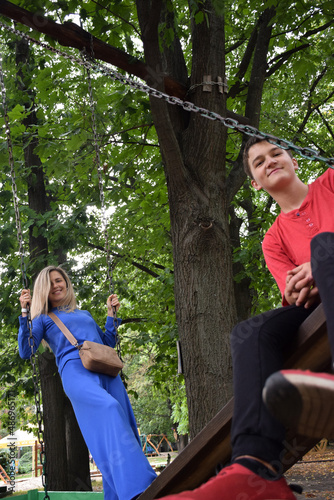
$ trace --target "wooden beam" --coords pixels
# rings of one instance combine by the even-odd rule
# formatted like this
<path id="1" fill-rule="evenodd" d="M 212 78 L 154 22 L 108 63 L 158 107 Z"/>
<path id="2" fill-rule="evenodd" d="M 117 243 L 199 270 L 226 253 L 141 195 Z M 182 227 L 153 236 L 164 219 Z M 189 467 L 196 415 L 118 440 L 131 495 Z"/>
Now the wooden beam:
<path id="1" fill-rule="evenodd" d="M 154 73 L 148 68 L 146 64 L 123 51 L 112 46 L 96 38 L 76 24 L 69 22 L 62 24 L 57 23 L 37 13 L 30 12 L 6 0 L 1 0 L 0 5 L 0 14 L 31 28 L 52 38 L 58 41 L 59 45 L 75 48 L 79 50 L 85 49 L 89 55 L 93 50 L 95 58 L 107 62 L 140 78 L 146 80 L 149 74 L 153 78 Z M 185 93 L 179 84 L 175 84 L 179 94 Z"/>
<path id="2" fill-rule="evenodd" d="M 233 397 L 209 423 L 166 468 L 139 498 L 139 500 L 150 500 L 187 490 L 196 488 L 215 474 L 215 469 L 218 464 L 225 465 L 231 458 L 230 432 L 233 412 Z M 319 305 L 301 326 L 296 337 L 296 341 L 286 356 L 285 368 L 292 368 L 309 369 L 315 371 L 326 371 L 330 369 L 331 363 L 331 354 L 327 334 L 325 317 L 322 305 Z M 285 454 L 282 460 L 283 470 L 287 470 L 299 460 L 311 449 L 317 444 L 318 440 L 312 439 L 297 435 L 291 431 L 287 431 L 285 443 Z"/>
<path id="3" fill-rule="evenodd" d="M 109 63 L 118 68 L 138 77 L 154 88 L 159 86 L 162 78 L 164 82 L 164 89 L 167 94 L 185 100 L 187 93 L 187 88 L 179 82 L 167 75 L 158 73 L 142 61 L 130 55 L 125 52 L 106 43 L 95 37 L 74 23 L 68 22 L 60 24 L 39 14 L 28 11 L 6 0 L 0 0 L 0 14 L 50 37 L 57 41 L 61 45 L 75 48 L 79 50 L 85 49 L 88 54 L 94 53 L 94 58 Z M 226 116 L 234 119 L 243 124 L 249 124 L 249 120 L 243 116 L 227 111 Z"/>

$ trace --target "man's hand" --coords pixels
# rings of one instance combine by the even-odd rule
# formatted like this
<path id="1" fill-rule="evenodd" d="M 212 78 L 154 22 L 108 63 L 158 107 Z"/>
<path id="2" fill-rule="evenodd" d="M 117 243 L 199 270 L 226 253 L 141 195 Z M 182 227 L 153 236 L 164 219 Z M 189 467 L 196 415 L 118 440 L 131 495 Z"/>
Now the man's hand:
<path id="1" fill-rule="evenodd" d="M 312 275 L 311 264 L 307 262 L 287 272 L 286 285 L 284 296 L 289 304 L 295 304 L 299 306 L 304 304 L 305 309 L 309 307 L 315 303 L 320 301 L 319 293 Z"/>

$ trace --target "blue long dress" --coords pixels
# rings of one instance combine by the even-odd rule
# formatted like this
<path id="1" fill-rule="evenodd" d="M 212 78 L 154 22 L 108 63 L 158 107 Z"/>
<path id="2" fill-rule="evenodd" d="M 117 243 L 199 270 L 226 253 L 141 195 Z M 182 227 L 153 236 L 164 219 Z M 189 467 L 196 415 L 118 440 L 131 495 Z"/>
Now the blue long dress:
<path id="1" fill-rule="evenodd" d="M 31 329 L 36 350 L 42 339 L 46 340 L 54 353 L 64 389 L 72 404 L 80 428 L 87 445 L 102 475 L 105 500 L 133 500 L 149 486 L 156 476 L 141 448 L 136 422 L 130 402 L 120 376 L 115 377 L 91 372 L 83 367 L 78 351 L 66 338 L 53 321 L 46 315 L 40 315 L 33 320 Z M 89 312 L 77 309 L 71 313 L 55 308 L 52 310 L 68 328 L 80 344 L 85 340 L 89 340 L 114 347 L 116 343 L 114 321 L 112 317 L 107 317 L 104 333 Z M 29 359 L 31 352 L 28 340 L 29 334 L 27 318 L 19 317 L 20 326 L 18 336 L 19 354 L 24 359 Z"/>

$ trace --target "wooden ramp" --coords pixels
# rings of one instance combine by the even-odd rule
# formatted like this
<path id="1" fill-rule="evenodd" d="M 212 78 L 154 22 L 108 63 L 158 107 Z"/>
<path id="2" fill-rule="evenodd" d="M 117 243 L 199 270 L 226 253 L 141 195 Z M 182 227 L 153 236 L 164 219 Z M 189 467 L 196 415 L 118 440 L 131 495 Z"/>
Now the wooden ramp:
<path id="1" fill-rule="evenodd" d="M 231 399 L 207 425 L 168 466 L 139 498 L 141 500 L 150 500 L 160 498 L 166 495 L 196 488 L 215 474 L 217 464 L 225 465 L 229 460 L 231 452 L 230 441 L 230 433 L 233 410 L 233 399 Z M 294 344 L 286 355 L 285 368 L 292 368 L 309 369 L 315 371 L 329 371 L 331 364 L 331 359 L 329 343 L 327 338 L 326 323 L 322 305 L 319 305 L 301 326 Z M 318 440 L 311 439 L 296 435 L 288 431 L 285 443 L 286 452 L 282 460 L 283 469 L 287 470 L 314 446 Z"/>

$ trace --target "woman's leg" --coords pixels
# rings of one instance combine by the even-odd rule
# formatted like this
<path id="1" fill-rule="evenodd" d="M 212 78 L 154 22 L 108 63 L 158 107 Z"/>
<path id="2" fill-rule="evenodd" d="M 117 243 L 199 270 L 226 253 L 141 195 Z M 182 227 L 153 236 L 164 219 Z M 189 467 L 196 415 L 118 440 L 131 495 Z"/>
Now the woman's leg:
<path id="1" fill-rule="evenodd" d="M 62 373 L 63 388 L 70 399 L 83 435 L 87 445 L 95 461 L 103 476 L 104 485 L 108 484 L 109 488 L 105 487 L 105 500 L 132 500 L 149 486 L 156 476 L 141 448 L 133 412 L 124 387 L 120 377 L 110 377 L 106 375 L 94 373 L 85 369 L 80 360 L 71 360 L 66 363 Z"/>

